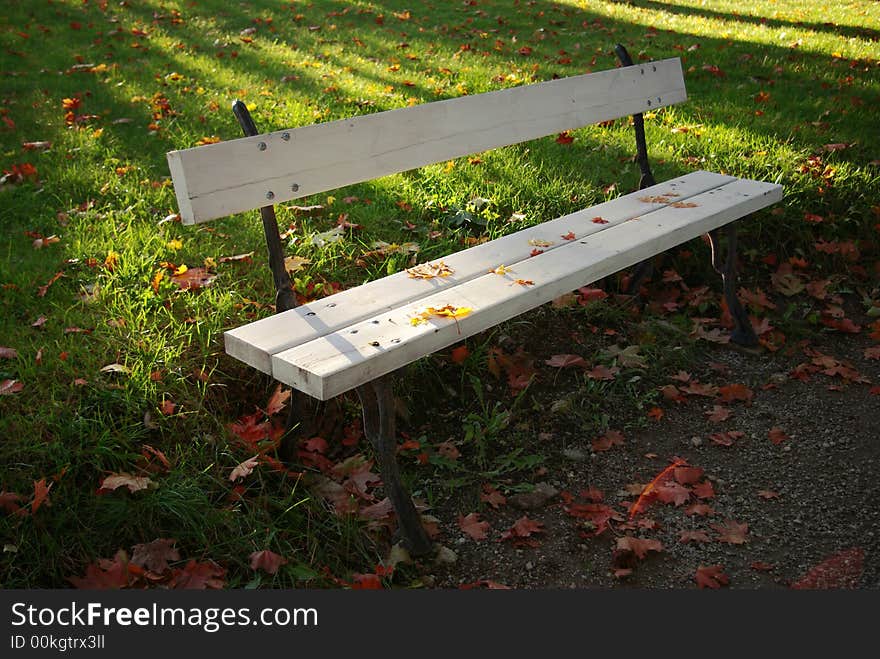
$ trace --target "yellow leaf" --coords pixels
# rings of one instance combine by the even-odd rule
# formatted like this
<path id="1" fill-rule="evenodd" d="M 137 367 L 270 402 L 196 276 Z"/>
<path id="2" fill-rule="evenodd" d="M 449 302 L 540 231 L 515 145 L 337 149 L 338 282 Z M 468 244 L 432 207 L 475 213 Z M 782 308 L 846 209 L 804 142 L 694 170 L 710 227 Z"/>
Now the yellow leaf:
<path id="1" fill-rule="evenodd" d="M 206 257 L 203 262 L 204 267 L 207 269 L 211 269 L 216 268 L 217 264 L 216 260 L 212 257 Z"/>
<path id="2" fill-rule="evenodd" d="M 502 264 L 493 270 L 488 271 L 498 275 L 504 275 L 512 271 L 511 269 Z"/>
<path id="3" fill-rule="evenodd" d="M 189 268 L 184 264 L 183 264 L 178 267 L 175 270 L 173 274 L 174 276 L 178 276 L 182 275 L 187 272 Z"/>
<path id="4" fill-rule="evenodd" d="M 154 293 L 158 293 L 159 289 L 159 286 L 165 275 L 165 271 L 163 267 L 163 269 L 158 270 L 153 279 L 151 284 L 153 289 Z"/>
<path id="5" fill-rule="evenodd" d="M 289 273 L 294 273 L 305 268 L 303 267 L 312 262 L 308 259 L 297 256 L 290 256 L 285 258 L 284 262 L 285 268 Z"/>
<path id="6" fill-rule="evenodd" d="M 181 239 L 173 239 L 166 244 L 167 248 L 176 251 L 180 249 L 183 245 Z"/>
<path id="7" fill-rule="evenodd" d="M 115 269 L 118 264 L 119 254 L 111 250 L 105 259 L 104 264 L 107 269 L 111 271 Z"/>

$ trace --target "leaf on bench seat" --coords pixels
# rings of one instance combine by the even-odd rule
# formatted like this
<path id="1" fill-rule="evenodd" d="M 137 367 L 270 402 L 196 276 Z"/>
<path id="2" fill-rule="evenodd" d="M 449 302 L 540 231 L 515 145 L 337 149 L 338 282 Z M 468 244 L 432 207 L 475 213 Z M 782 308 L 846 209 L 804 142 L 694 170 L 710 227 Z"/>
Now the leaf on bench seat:
<path id="1" fill-rule="evenodd" d="M 421 279 L 431 279 L 437 277 L 447 277 L 455 272 L 441 260 L 434 263 L 424 263 L 405 270 L 410 278 Z"/>
<path id="2" fill-rule="evenodd" d="M 453 305 L 447 305 L 440 308 L 428 307 L 427 309 L 411 319 L 410 323 L 415 326 L 424 323 L 430 318 L 434 317 L 458 319 L 468 315 L 472 312 L 472 308 L 468 307 L 457 307 Z"/>

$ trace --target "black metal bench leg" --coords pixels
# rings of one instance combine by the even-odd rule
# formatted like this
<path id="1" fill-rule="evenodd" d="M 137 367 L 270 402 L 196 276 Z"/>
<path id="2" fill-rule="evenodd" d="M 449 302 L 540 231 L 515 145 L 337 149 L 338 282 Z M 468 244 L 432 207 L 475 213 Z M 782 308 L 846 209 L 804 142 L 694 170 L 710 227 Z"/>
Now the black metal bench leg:
<path id="1" fill-rule="evenodd" d="M 396 422 L 392 386 L 393 376 L 389 374 L 356 388 L 363 410 L 364 432 L 372 444 L 376 453 L 385 489 L 397 516 L 400 535 L 405 547 L 413 556 L 424 556 L 433 552 L 433 544 L 423 526 L 419 515 L 408 492 L 402 485 L 396 457 Z"/>
<path id="2" fill-rule="evenodd" d="M 758 340 L 750 321 L 736 294 L 737 231 L 735 224 L 731 223 L 724 227 L 727 241 L 727 254 L 722 264 L 720 250 L 720 229 L 716 229 L 708 233 L 711 250 L 712 265 L 714 270 L 721 275 L 723 283 L 723 290 L 728 309 L 734 321 L 735 326 L 731 334 L 731 341 L 739 345 L 752 347 L 758 345 Z"/>
<path id="3" fill-rule="evenodd" d="M 280 313 L 295 308 L 297 303 L 291 280 L 284 263 L 284 252 L 273 204 L 270 204 L 260 209 L 268 256 L 269 265 L 276 291 L 275 302 L 275 312 Z M 280 454 L 287 464 L 293 463 L 296 453 L 296 444 L 298 440 L 295 431 L 300 421 L 294 397 L 301 394 L 291 389 L 285 432 L 281 439 Z M 231 105 L 233 113 L 246 136 L 254 136 L 258 134 L 258 129 L 244 102 L 237 100 Z"/>

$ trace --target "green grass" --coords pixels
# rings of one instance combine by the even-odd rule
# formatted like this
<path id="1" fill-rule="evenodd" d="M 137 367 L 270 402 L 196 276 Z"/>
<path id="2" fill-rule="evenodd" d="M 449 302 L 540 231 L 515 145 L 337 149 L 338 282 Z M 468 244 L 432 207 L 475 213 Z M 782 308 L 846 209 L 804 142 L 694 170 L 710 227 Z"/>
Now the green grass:
<path id="1" fill-rule="evenodd" d="M 228 110 L 233 98 L 247 101 L 261 130 L 273 130 L 614 67 L 613 44 L 623 42 L 637 60 L 683 57 L 690 101 L 647 116 L 648 146 L 658 181 L 699 168 L 783 183 L 785 202 L 742 226 L 743 284 L 771 290 L 766 256 L 804 258 L 817 277 L 837 277 L 831 289 L 876 298 L 880 176 L 878 168 L 880 7 L 866 0 L 828 5 L 792 0 L 773 2 L 492 2 L 223 2 L 38 0 L 6 7 L 0 28 L 0 168 L 9 174 L 0 188 L 0 346 L 16 349 L 17 358 L 0 358 L 0 380 L 17 380 L 24 388 L 0 399 L 0 489 L 30 501 L 34 481 L 51 481 L 50 502 L 33 515 L 0 517 L 0 573 L 4 587 L 62 586 L 94 560 L 158 537 L 176 537 L 183 559 L 214 560 L 226 567 L 229 585 L 326 585 L 323 567 L 340 576 L 370 571 L 382 556 L 361 524 L 335 516 L 300 483 L 264 468 L 248 478 L 244 497 L 231 499 L 230 470 L 251 455 L 234 440 L 227 426 L 268 399 L 272 383 L 223 354 L 221 332 L 270 312 L 273 291 L 255 214 L 188 228 L 164 219 L 177 211 L 163 154 L 213 136 L 229 140 L 241 134 Z M 297 226 L 287 251 L 312 260 L 297 276 L 297 288 L 355 284 L 404 268 L 413 256 L 402 254 L 359 260 L 375 241 L 419 243 L 419 262 L 459 249 L 470 234 L 496 236 L 631 190 L 638 182 L 630 127 L 623 122 L 577 130 L 569 147 L 546 139 L 387 178 L 299 202 L 326 206 L 322 215 L 307 218 L 280 207 L 281 227 Z M 467 394 L 471 376 L 485 375 L 486 337 L 469 342 L 473 355 L 455 377 L 476 450 L 474 470 L 528 468 L 508 445 L 492 449 L 508 407 Z M 610 386 L 629 399 L 650 405 L 650 387 L 582 383 L 575 393 L 585 427 L 602 429 L 600 402 Z M 201 267 L 207 260 L 217 278 L 209 288 L 183 292 L 170 282 L 168 264 Z M 660 329 L 632 329 L 657 358 L 682 338 L 668 326 L 691 329 L 683 314 Z M 101 479 L 113 472 L 150 474 L 157 487 L 97 495 Z M 701 244 L 673 257 L 672 266 L 689 280 L 711 280 Z M 488 199 L 484 228 L 450 228 L 448 218 L 477 196 Z M 268 548 L 291 560 L 276 576 L 256 581 L 247 556 Z M 424 381 L 436 367 L 414 366 L 406 384 L 411 395 L 449 396 L 448 383 Z M 321 248 L 305 238 L 332 228 L 341 213 L 365 228 Z M 773 320 L 795 334 L 812 332 L 810 301 L 796 300 L 797 308 Z M 815 250 L 817 241 L 852 241 L 862 255 L 856 263 Z M 626 315 L 605 304 L 604 318 L 586 320 L 627 328 Z M 159 469 L 145 445 L 163 452 L 172 466 Z M 39 250 L 31 245 L 38 236 L 60 238 Z M 524 399 L 509 423 L 529 417 Z M 24 143 L 51 142 L 51 148 L 27 150 Z M 176 404 L 173 415 L 161 413 L 164 399 Z M 223 262 L 222 258 L 254 252 L 250 259 Z M 101 372 L 110 364 L 122 364 L 126 372 Z M 805 222 L 805 212 L 823 217 L 822 223 Z M 63 99 L 74 99 L 69 122 Z"/>

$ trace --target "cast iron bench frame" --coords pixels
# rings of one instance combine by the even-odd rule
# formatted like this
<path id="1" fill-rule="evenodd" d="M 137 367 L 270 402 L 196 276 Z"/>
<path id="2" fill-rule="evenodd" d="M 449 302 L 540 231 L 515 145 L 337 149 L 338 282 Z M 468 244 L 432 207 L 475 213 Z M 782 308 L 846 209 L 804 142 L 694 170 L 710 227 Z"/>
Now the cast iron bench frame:
<path id="1" fill-rule="evenodd" d="M 563 271 L 555 285 L 544 288 L 510 285 L 519 290 L 501 311 L 487 311 L 470 327 L 468 318 L 454 319 L 458 336 L 448 331 L 449 319 L 431 319 L 429 330 L 412 338 L 413 349 L 401 350 L 377 340 L 354 346 L 359 327 L 363 336 L 401 310 L 432 299 L 447 281 L 431 281 L 422 294 L 390 302 L 386 310 L 375 304 L 370 313 L 336 326 L 323 326 L 316 303 L 298 307 L 287 270 L 273 204 L 411 169 L 632 114 L 641 176 L 638 190 L 660 193 L 637 201 L 647 204 L 645 214 L 632 212 L 614 227 L 647 217 L 672 215 L 668 209 L 700 206 L 686 201 L 693 198 L 718 209 L 696 216 L 695 228 L 705 221 L 711 247 L 713 268 L 722 276 L 724 295 L 735 325 L 730 340 L 745 346 L 758 344 L 750 322 L 736 295 L 736 231 L 734 221 L 782 199 L 782 186 L 698 172 L 657 187 L 649 164 L 642 112 L 687 100 L 678 58 L 634 65 L 623 45 L 615 47 L 622 68 L 339 121 L 260 135 L 244 103 L 236 100 L 232 109 L 246 137 L 234 141 L 169 152 L 168 160 L 183 221 L 187 225 L 259 207 L 276 294 L 276 315 L 224 333 L 227 353 L 322 401 L 354 388 L 362 404 L 364 431 L 375 449 L 385 488 L 395 510 L 402 539 L 413 555 L 428 555 L 433 547 L 410 496 L 401 483 L 396 456 L 396 424 L 392 385 L 394 372 L 406 364 L 546 302 L 570 283 L 569 291 L 635 264 L 627 291 L 634 292 L 651 269 L 651 258 L 695 236 L 682 234 L 673 219 L 658 237 L 638 243 L 639 228 L 620 235 L 639 246 L 595 261 L 596 270 Z M 450 260 L 473 251 L 476 260 L 495 244 L 509 246 L 516 236 L 531 236 L 538 228 L 563 222 L 580 228 L 577 242 L 601 253 L 600 228 L 588 224 L 597 209 L 635 204 L 631 194 L 487 243 L 488 248 L 475 247 L 449 256 Z M 325 146 L 329 162 L 313 166 L 299 164 L 296 154 L 306 161 L 316 158 L 314 152 L 280 154 L 278 146 Z M 370 138 L 396 122 L 414 136 L 408 143 L 406 133 L 385 151 Z M 324 355 L 324 362 L 351 361 L 320 374 L 320 366 L 303 366 L 309 359 L 294 354 L 303 346 Z M 306 338 L 291 347 L 287 328 L 309 323 Z M 476 270 L 460 282 L 453 280 L 449 290 L 465 292 L 476 287 Z M 355 135 L 353 151 L 364 150 L 365 158 L 339 156 L 348 135 Z M 581 94 L 582 85 L 595 95 L 597 87 L 614 95 L 614 103 Z M 483 123 L 466 135 L 456 134 L 456 121 Z M 435 140 L 424 140 L 417 130 L 430 131 L 436 125 L 447 132 Z M 332 309 L 345 292 L 319 300 L 321 309 Z M 285 442 L 298 420 L 291 400 Z M 557 263 L 579 254 L 567 244 Z M 237 175 L 243 183 L 216 187 L 214 181 L 234 180 Z M 361 289 L 400 276 L 402 272 L 349 290 Z M 726 255 L 721 256 L 720 230 L 726 230 Z M 474 117 L 473 108 L 487 115 L 494 106 L 499 115 Z M 547 118 L 538 108 L 552 98 Z M 682 189 L 701 184 L 677 200 Z M 506 125 L 501 107 L 513 117 Z M 590 278 L 573 285 L 575 275 Z M 603 235 L 614 245 L 616 233 Z M 530 263 L 521 259 L 519 268 L 527 269 Z M 359 299 L 349 299 L 348 306 L 358 305 Z M 522 103 L 526 109 L 505 107 Z"/>

